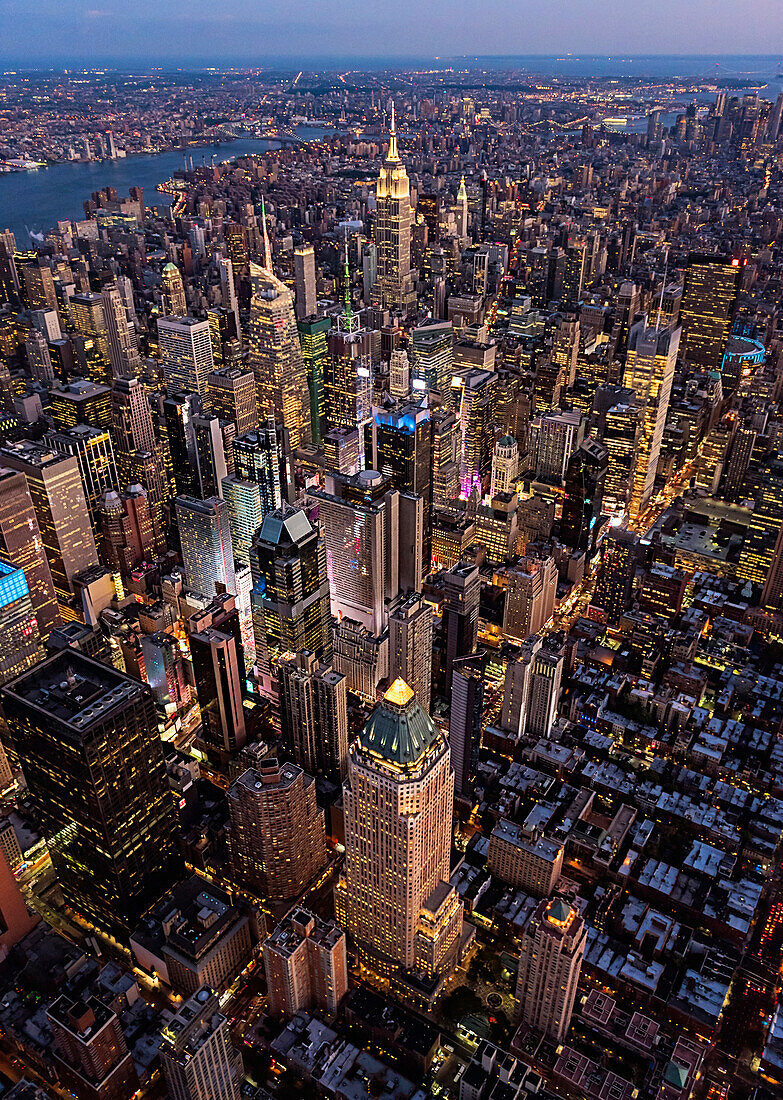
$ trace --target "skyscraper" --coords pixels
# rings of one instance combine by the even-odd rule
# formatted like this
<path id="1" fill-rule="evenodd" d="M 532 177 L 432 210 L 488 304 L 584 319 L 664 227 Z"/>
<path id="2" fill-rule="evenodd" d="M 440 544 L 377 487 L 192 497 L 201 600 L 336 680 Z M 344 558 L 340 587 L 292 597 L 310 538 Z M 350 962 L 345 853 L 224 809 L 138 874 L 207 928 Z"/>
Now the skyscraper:
<path id="1" fill-rule="evenodd" d="M 687 261 L 680 317 L 682 322 L 682 358 L 688 365 L 705 370 L 720 370 L 727 345 L 742 280 L 744 262 L 724 255 L 691 253 Z"/>
<path id="2" fill-rule="evenodd" d="M 111 436 L 108 429 L 93 428 L 83 424 L 60 432 L 47 432 L 45 439 L 57 453 L 71 455 L 76 458 L 93 529 L 97 533 L 99 529 L 100 499 L 104 491 L 119 490 L 119 479 Z"/>
<path id="3" fill-rule="evenodd" d="M 294 254 L 294 264 L 296 303 L 296 317 L 300 320 L 314 316 L 317 309 L 315 255 L 314 249 L 310 244 L 295 249 Z"/>
<path id="4" fill-rule="evenodd" d="M 162 283 L 162 296 L 164 313 L 167 317 L 182 318 L 187 317 L 187 303 L 181 273 L 175 264 L 169 262 L 164 266 L 161 277 Z"/>
<path id="5" fill-rule="evenodd" d="M 268 514 L 253 541 L 251 553 L 253 620 L 259 670 L 267 677 L 266 686 L 271 691 L 272 662 L 286 652 L 309 651 L 321 660 L 331 656 L 331 622 L 329 610 L 329 584 L 326 565 L 326 548 L 323 540 L 312 526 L 304 511 L 285 506 Z"/>
<path id="6" fill-rule="evenodd" d="M 2 641 L 0 652 L 0 685 L 19 675 L 43 659 L 45 652 L 43 648 L 24 572 L 0 557 L 0 637 Z"/>
<path id="7" fill-rule="evenodd" d="M 600 570 L 592 602 L 594 606 L 602 609 L 609 624 L 614 626 L 629 607 L 636 570 L 638 551 L 638 538 L 631 532 L 617 529 L 609 532 L 603 544 Z"/>
<path id="8" fill-rule="evenodd" d="M 298 907 L 285 917 L 264 942 L 264 962 L 269 994 L 269 1012 L 274 1015 L 292 1015 L 304 1009 L 317 1008 L 333 1016 L 348 989 L 346 934 L 332 921 L 327 922 L 302 907 Z"/>
<path id="9" fill-rule="evenodd" d="M 331 330 L 327 338 L 329 354 L 325 362 L 326 423 L 329 429 L 344 427 L 361 431 L 370 418 L 372 409 L 372 344 L 370 331 L 356 327 L 348 328 L 339 327 Z"/>
<path id="10" fill-rule="evenodd" d="M 586 925 L 578 911 L 566 900 L 556 896 L 541 901 L 526 924 L 523 934 L 516 988 L 517 1009 L 516 1018 L 559 1043 L 565 1038 L 571 1019 L 586 942 Z"/>
<path id="11" fill-rule="evenodd" d="M 360 622 L 374 635 L 380 635 L 386 624 L 386 600 L 395 598 L 399 591 L 399 566 L 398 549 L 400 538 L 399 495 L 376 470 L 366 470 L 350 478 L 328 475 L 325 490 L 315 490 L 310 494 L 319 505 L 319 521 L 326 544 L 332 614 L 336 617 L 344 616 Z"/>
<path id="12" fill-rule="evenodd" d="M 444 684 L 448 687 L 451 682 L 454 661 L 458 658 L 472 655 L 475 651 L 478 634 L 478 617 L 481 589 L 481 580 L 478 568 L 469 562 L 460 562 L 443 575 L 443 589 L 444 593 L 442 618 L 444 639 Z"/>
<path id="13" fill-rule="evenodd" d="M 132 1095 L 139 1083 L 132 1056 L 127 1047 L 117 1014 L 98 997 L 89 997 L 85 1000 L 64 993 L 51 1004 L 46 1013 L 53 1040 L 53 1058 L 59 1081 L 81 1100 L 108 1100 L 113 1097 L 123 1097 Z"/>
<path id="14" fill-rule="evenodd" d="M 336 888 L 337 921 L 345 928 L 362 963 L 390 979 L 405 982 L 405 972 L 416 972 L 423 982 L 435 985 L 454 965 L 461 934 L 462 906 L 449 881 L 454 778 L 447 741 L 420 707 L 410 686 L 397 678 L 376 707 L 349 754 L 349 775 L 343 789 L 346 853 L 343 875 Z"/>
<path id="15" fill-rule="evenodd" d="M 516 440 L 511 435 L 506 435 L 497 440 L 493 451 L 490 496 L 494 497 L 500 493 L 513 493 L 519 467 L 519 448 Z"/>
<path id="16" fill-rule="evenodd" d="M 632 390 L 642 409 L 641 431 L 637 447 L 633 482 L 629 505 L 629 513 L 633 521 L 644 512 L 652 497 L 680 341 L 681 329 L 661 329 L 649 327 L 645 319 L 632 326 L 629 337 L 623 386 Z"/>
<path id="17" fill-rule="evenodd" d="M 305 651 L 280 658 L 277 668 L 280 690 L 281 733 L 299 765 L 311 775 L 324 774 L 339 781 L 345 778 L 347 768 L 348 734 L 347 693 L 346 678 L 327 663 L 318 661 L 314 655 Z"/>
<path id="18" fill-rule="evenodd" d="M 401 678 L 413 689 L 422 708 L 426 713 L 430 712 L 432 668 L 433 612 L 431 605 L 417 592 L 405 594 L 390 610 L 388 622 L 389 628 L 389 676 L 393 679 Z"/>
<path id="19" fill-rule="evenodd" d="M 126 579 L 144 561 L 152 561 L 154 553 L 155 532 L 146 489 L 139 485 L 132 485 L 123 493 L 108 491 L 102 495 L 100 504 L 101 558 L 110 570 Z"/>
<path id="20" fill-rule="evenodd" d="M 255 430 L 233 439 L 233 454 L 234 474 L 239 480 L 254 482 L 258 485 L 262 509 L 264 516 L 282 505 L 282 490 L 281 483 L 283 462 L 282 443 L 276 425 L 270 418 L 259 425 Z"/>
<path id="21" fill-rule="evenodd" d="M 102 298 L 100 294 L 88 292 L 74 294 L 70 300 L 70 308 L 74 329 L 81 339 L 89 377 L 93 382 L 106 383 L 111 381 L 111 368 L 109 348 L 109 335 L 104 314 Z"/>
<path id="22" fill-rule="evenodd" d="M 450 699 L 449 736 L 451 759 L 455 777 L 455 792 L 458 797 L 472 801 L 474 783 L 479 756 L 482 726 L 486 658 L 482 655 L 457 658 L 453 664 Z"/>
<path id="23" fill-rule="evenodd" d="M 532 738 L 549 738 L 557 715 L 563 669 L 565 663 L 563 654 L 556 647 L 545 645 L 535 653 L 531 664 L 525 727 L 525 734 Z"/>
<path id="24" fill-rule="evenodd" d="M 0 455 L 0 550 L 12 565 L 23 571 L 41 639 L 45 639 L 60 622 L 60 612 L 47 556 L 27 482 L 23 473 L 4 467 Z"/>
<path id="25" fill-rule="evenodd" d="M 112 374 L 115 377 L 132 377 L 137 375 L 141 366 L 134 330 L 129 323 L 126 306 L 116 284 L 106 284 L 101 293 L 104 319 L 108 338 L 108 348 Z"/>
<path id="26" fill-rule="evenodd" d="M 221 419 L 231 421 L 235 424 L 237 438 L 259 427 L 255 379 L 252 372 L 235 367 L 224 367 L 212 372 L 208 378 L 208 392 L 209 402 L 212 412 Z"/>
<path id="27" fill-rule="evenodd" d="M 508 570 L 503 626 L 503 634 L 512 641 L 521 643 L 532 634 L 537 634 L 553 615 L 557 588 L 558 575 L 554 558 L 549 555 L 528 555 Z"/>
<path id="28" fill-rule="evenodd" d="M 90 524 L 89 513 L 76 458 L 69 455 L 57 454 L 43 444 L 23 441 L 0 448 L 0 464 L 20 471 L 26 477 L 61 614 L 67 620 L 75 616 L 73 575 L 98 564 L 96 544 Z"/>
<path id="29" fill-rule="evenodd" d="M 208 321 L 185 316 L 160 318 L 157 323 L 161 360 L 168 394 L 185 393 L 196 393 L 203 397 L 207 395 L 208 377 L 214 369 L 212 345 Z"/>
<path id="30" fill-rule="evenodd" d="M 567 546 L 592 554 L 598 532 L 597 524 L 602 511 L 603 487 L 608 466 L 608 452 L 606 447 L 595 439 L 587 438 L 572 455 L 566 471 L 565 489 L 560 530 L 560 538 Z"/>
<path id="31" fill-rule="evenodd" d="M 259 419 L 272 418 L 276 424 L 282 425 L 287 435 L 286 453 L 291 454 L 310 439 L 310 408 L 306 372 L 298 335 L 291 291 L 269 271 L 251 262 L 252 295 L 248 336 L 249 342 L 248 364 L 256 379 Z"/>
<path id="32" fill-rule="evenodd" d="M 437 392 L 446 406 L 452 407 L 452 390 L 454 331 L 451 321 L 432 321 L 414 329 L 411 334 L 412 376 L 413 380 L 423 385 L 428 390 Z"/>
<path id="33" fill-rule="evenodd" d="M 186 496 L 178 496 L 175 501 L 177 524 L 179 529 L 186 582 L 191 589 L 209 597 L 216 595 L 218 583 L 223 584 L 228 592 L 233 594 L 235 589 L 234 562 L 230 531 L 229 513 L 227 503 L 219 497 L 211 497 L 204 500 Z"/>
<path id="34" fill-rule="evenodd" d="M 329 352 L 327 336 L 331 328 L 331 317 L 307 318 L 297 321 L 297 327 L 307 379 L 310 403 L 310 419 L 312 440 L 317 446 L 321 443 L 326 413 L 326 397 L 325 382 Z"/>
<path id="35" fill-rule="evenodd" d="M 241 1057 L 232 1045 L 229 1021 L 221 1012 L 218 998 L 209 988 L 202 987 L 188 999 L 163 1027 L 160 1057 L 168 1094 L 174 1100 L 240 1100 L 243 1070 Z"/>
<path id="36" fill-rule="evenodd" d="M 372 291 L 374 303 L 384 309 L 397 310 L 406 313 L 415 300 L 415 289 L 411 266 L 411 227 L 413 218 L 410 199 L 410 188 L 407 173 L 398 153 L 394 109 L 392 104 L 389 147 L 376 184 L 376 213 L 374 235 L 377 248 L 377 274 Z"/>
<path id="37" fill-rule="evenodd" d="M 200 705 L 202 724 L 200 740 L 209 758 L 225 766 L 245 744 L 246 736 L 242 691 L 244 672 L 239 616 L 235 595 L 221 594 L 215 597 L 210 606 L 190 618 L 188 636 L 194 679 Z"/>
<path id="38" fill-rule="evenodd" d="M 14 732 L 15 745 L 67 905 L 100 928 L 121 936 L 133 929 L 144 911 L 169 887 L 181 868 L 177 846 L 175 809 L 166 778 L 152 693 L 147 686 L 68 647 L 7 685 L 2 693 L 4 711 Z"/>
<path id="39" fill-rule="evenodd" d="M 299 896 L 324 867 L 327 858 L 324 813 L 317 805 L 314 779 L 292 762 L 281 763 L 274 756 L 243 772 L 231 785 L 228 792 L 230 831 L 229 841 L 233 873 L 238 884 L 261 898 L 288 900 Z"/>

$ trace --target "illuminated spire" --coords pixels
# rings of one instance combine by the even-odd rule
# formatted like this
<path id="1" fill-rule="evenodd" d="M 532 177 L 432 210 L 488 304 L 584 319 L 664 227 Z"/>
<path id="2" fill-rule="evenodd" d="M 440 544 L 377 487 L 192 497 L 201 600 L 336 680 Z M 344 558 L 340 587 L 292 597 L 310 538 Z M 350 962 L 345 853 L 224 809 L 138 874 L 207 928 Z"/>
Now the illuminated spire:
<path id="1" fill-rule="evenodd" d="M 390 133 L 390 140 L 388 153 L 386 158 L 387 162 L 398 162 L 400 158 L 398 152 L 395 119 L 395 112 L 394 101 L 392 101 L 391 106 Z"/>
<path id="2" fill-rule="evenodd" d="M 271 257 L 271 252 L 267 229 L 264 197 L 262 195 L 262 222 L 263 232 L 264 254 L 264 266 L 271 275 L 273 273 Z"/>
<path id="3" fill-rule="evenodd" d="M 467 202 L 467 195 L 464 175 L 462 175 L 457 195 L 457 202 Z"/>
<path id="4" fill-rule="evenodd" d="M 348 245 L 348 233 L 346 230 L 345 241 L 344 268 L 344 301 L 345 305 L 344 314 L 339 327 L 346 332 L 353 332 L 358 326 L 358 320 L 353 316 L 351 302 L 350 275 Z"/>

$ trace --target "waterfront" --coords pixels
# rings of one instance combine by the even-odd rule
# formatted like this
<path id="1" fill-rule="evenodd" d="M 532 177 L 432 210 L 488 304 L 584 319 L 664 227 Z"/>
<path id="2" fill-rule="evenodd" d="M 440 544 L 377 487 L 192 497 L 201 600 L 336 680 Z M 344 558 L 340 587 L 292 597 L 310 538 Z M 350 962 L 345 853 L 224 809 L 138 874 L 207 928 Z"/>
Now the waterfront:
<path id="1" fill-rule="evenodd" d="M 146 205 L 163 207 L 171 204 L 173 197 L 154 191 L 157 185 L 185 166 L 185 153 L 195 164 L 210 163 L 212 156 L 218 162 L 249 153 L 260 153 L 280 145 L 275 139 L 242 139 L 229 142 L 189 146 L 185 149 L 173 149 L 159 154 L 135 155 L 120 159 L 88 162 L 67 162 L 32 171 L 0 174 L 0 229 L 10 229 L 15 233 L 19 247 L 27 247 L 27 231 L 46 232 L 60 219 L 80 219 L 84 217 L 83 203 L 95 191 L 107 186 L 115 187 L 120 194 L 127 195 L 130 186 L 143 186 Z M 322 128 L 301 126 L 295 132 L 305 140 L 315 140 L 330 132 Z"/>

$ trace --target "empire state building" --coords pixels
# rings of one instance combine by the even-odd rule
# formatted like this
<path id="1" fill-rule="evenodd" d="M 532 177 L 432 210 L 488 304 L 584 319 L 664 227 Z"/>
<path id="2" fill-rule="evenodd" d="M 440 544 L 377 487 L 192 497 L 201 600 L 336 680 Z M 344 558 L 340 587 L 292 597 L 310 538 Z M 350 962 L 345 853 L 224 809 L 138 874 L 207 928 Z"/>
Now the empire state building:
<path id="1" fill-rule="evenodd" d="M 414 280 L 411 271 L 411 232 L 412 216 L 409 179 L 398 153 L 394 109 L 392 103 L 389 150 L 381 168 L 376 189 L 377 210 L 375 228 L 375 239 L 377 250 L 377 276 L 373 291 L 373 303 L 382 308 L 406 312 L 415 301 Z"/>

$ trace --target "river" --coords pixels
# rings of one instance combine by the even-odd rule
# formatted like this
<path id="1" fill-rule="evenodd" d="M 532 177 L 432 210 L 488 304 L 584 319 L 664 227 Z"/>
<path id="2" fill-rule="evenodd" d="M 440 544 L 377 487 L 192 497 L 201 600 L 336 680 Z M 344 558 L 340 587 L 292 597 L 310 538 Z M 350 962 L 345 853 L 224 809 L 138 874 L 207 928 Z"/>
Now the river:
<path id="1" fill-rule="evenodd" d="M 155 187 L 185 165 L 185 151 L 196 167 L 203 161 L 208 164 L 214 154 L 216 162 L 250 153 L 260 153 L 280 146 L 274 139 L 253 139 L 249 138 L 216 144 L 196 145 L 157 154 L 139 154 L 120 159 L 90 162 L 66 162 L 37 170 L 0 174 L 0 229 L 10 228 L 16 235 L 18 248 L 28 247 L 27 230 L 47 231 L 60 219 L 80 220 L 84 217 L 83 203 L 95 191 L 107 186 L 114 186 L 120 195 L 127 195 L 130 186 L 143 186 L 146 206 L 167 206 L 173 197 L 155 192 Z M 332 131 L 321 128 L 301 126 L 295 132 L 305 140 L 315 140 Z"/>

